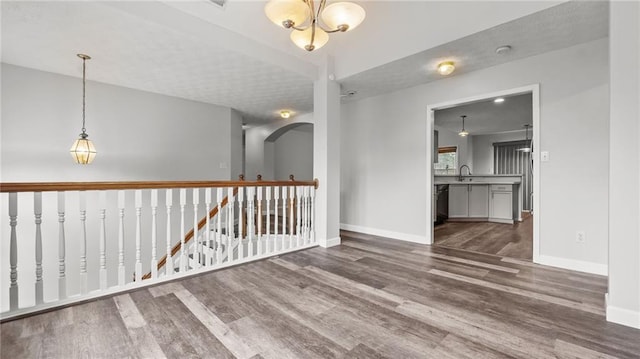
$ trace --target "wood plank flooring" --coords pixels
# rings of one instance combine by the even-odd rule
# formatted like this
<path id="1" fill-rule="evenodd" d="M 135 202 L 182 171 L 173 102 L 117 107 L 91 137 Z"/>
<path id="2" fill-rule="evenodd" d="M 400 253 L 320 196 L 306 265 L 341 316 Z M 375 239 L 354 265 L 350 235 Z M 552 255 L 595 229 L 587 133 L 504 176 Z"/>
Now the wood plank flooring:
<path id="1" fill-rule="evenodd" d="M 508 224 L 485 222 L 448 222 L 434 227 L 434 242 L 436 245 L 508 257 L 528 260 L 532 260 L 533 236 L 533 216 L 527 213 L 523 215 L 523 221 L 512 225 Z"/>
<path id="2" fill-rule="evenodd" d="M 605 277 L 539 266 L 526 261 L 435 246 L 431 247 L 343 231 L 343 245 L 327 249 L 316 248 L 198 276 L 1 324 L 1 358 L 8 358 L 398 358 L 640 358 L 640 331 L 606 322 L 604 316 Z"/>

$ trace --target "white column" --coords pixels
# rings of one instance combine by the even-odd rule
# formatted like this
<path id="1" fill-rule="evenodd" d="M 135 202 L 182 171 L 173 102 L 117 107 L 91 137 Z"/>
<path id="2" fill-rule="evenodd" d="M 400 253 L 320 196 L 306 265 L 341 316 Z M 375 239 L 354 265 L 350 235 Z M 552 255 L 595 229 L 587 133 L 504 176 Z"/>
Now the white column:
<path id="1" fill-rule="evenodd" d="M 316 237 L 320 246 L 326 247 L 340 244 L 339 229 L 340 211 L 340 87 L 333 77 L 333 60 L 326 56 L 324 65 L 320 68 L 319 77 L 314 83 L 314 152 L 313 169 L 314 177 L 319 180 L 319 187 L 316 194 L 315 205 L 315 225 Z"/>
<path id="2" fill-rule="evenodd" d="M 35 244 L 36 276 L 35 287 L 36 305 L 44 303 L 43 299 L 42 256 L 42 236 L 41 232 L 42 214 L 42 192 L 34 192 L 34 212 L 36 229 L 35 238 Z"/>
<path id="3" fill-rule="evenodd" d="M 633 1 L 611 1 L 610 6 L 609 26 L 610 58 L 610 104 L 609 199 L 609 289 L 607 305 L 607 320 L 640 329 L 640 144 L 637 140 L 640 136 L 640 52 L 640 3 Z"/>

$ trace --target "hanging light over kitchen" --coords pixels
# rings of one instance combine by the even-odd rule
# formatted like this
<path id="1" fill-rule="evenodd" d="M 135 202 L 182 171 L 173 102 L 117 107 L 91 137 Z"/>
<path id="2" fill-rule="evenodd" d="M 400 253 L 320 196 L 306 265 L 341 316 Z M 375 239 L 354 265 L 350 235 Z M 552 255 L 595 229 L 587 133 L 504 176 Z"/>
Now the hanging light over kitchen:
<path id="1" fill-rule="evenodd" d="M 531 152 L 531 142 L 528 137 L 528 133 L 529 127 L 532 125 L 528 124 L 526 124 L 524 125 L 525 129 L 525 147 L 518 149 L 518 151 L 527 152 Z"/>
<path id="2" fill-rule="evenodd" d="M 465 130 L 465 119 L 467 116 L 465 115 L 463 115 L 461 116 L 462 120 L 462 128 L 458 135 L 462 137 L 465 137 L 469 135 L 469 132 Z"/>
<path id="3" fill-rule="evenodd" d="M 77 54 L 83 61 L 83 86 L 82 95 L 83 93 L 82 102 L 82 133 L 78 136 L 80 136 L 73 144 L 70 150 L 70 154 L 77 164 L 90 164 L 94 159 L 97 153 L 94 145 L 92 141 L 88 139 L 88 134 L 86 133 L 85 122 L 86 103 L 85 99 L 86 89 L 86 60 L 92 59 L 90 56 L 83 54 Z"/>

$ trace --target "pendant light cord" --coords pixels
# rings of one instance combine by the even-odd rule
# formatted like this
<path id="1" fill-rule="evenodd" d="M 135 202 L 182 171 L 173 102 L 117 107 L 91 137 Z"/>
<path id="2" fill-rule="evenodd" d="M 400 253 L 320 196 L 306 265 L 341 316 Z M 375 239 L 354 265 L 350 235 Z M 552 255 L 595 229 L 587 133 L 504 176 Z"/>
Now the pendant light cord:
<path id="1" fill-rule="evenodd" d="M 85 101 L 86 97 L 85 92 L 86 94 L 86 58 L 83 58 L 83 95 L 82 99 L 83 103 L 82 112 L 82 118 L 83 122 L 82 127 L 82 133 L 84 134 L 86 133 L 85 122 L 85 116 L 86 106 Z"/>

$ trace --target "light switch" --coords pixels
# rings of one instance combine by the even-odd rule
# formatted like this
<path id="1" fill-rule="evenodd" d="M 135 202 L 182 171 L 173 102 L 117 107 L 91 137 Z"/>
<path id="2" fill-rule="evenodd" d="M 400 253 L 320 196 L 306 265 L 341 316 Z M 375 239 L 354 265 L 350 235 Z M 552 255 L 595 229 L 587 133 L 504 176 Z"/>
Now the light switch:
<path id="1" fill-rule="evenodd" d="M 540 154 L 541 158 L 541 162 L 548 162 L 549 160 L 549 152 L 547 151 L 541 151 Z"/>

